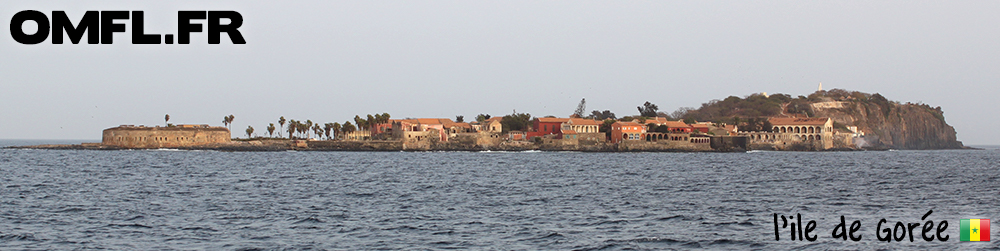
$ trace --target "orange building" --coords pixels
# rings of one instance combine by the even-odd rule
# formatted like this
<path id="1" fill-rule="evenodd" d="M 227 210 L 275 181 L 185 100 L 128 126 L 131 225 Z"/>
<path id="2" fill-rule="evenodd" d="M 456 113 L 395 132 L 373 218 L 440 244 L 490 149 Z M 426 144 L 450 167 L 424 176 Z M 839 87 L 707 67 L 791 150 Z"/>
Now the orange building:
<path id="1" fill-rule="evenodd" d="M 646 126 L 635 122 L 623 122 L 619 121 L 611 124 L 611 143 L 619 143 L 625 140 L 642 140 L 642 136 L 646 131 Z"/>

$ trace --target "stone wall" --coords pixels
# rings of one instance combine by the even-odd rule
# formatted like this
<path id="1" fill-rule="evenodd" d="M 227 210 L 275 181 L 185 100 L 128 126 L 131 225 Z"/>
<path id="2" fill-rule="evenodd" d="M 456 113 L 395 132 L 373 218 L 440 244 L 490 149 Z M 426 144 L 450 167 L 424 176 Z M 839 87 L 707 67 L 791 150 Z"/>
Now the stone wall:
<path id="1" fill-rule="evenodd" d="M 103 133 L 102 145 L 124 148 L 170 148 L 185 147 L 229 142 L 231 138 L 230 131 L 223 127 L 212 127 L 205 125 L 191 126 L 193 125 L 180 125 L 182 126 L 162 127 L 122 126 L 105 129 Z"/>

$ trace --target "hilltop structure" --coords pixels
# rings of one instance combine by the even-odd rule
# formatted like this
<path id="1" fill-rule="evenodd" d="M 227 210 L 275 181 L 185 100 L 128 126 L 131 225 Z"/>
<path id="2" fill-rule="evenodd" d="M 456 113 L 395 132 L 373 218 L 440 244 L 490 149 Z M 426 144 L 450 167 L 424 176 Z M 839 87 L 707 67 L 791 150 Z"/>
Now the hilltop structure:
<path id="1" fill-rule="evenodd" d="M 107 146 L 125 148 L 167 148 L 186 147 L 229 142 L 231 138 L 230 131 L 224 127 L 212 127 L 208 125 L 183 125 L 163 127 L 158 126 L 154 127 L 127 125 L 120 126 L 106 129 L 103 132 L 102 145 Z"/>

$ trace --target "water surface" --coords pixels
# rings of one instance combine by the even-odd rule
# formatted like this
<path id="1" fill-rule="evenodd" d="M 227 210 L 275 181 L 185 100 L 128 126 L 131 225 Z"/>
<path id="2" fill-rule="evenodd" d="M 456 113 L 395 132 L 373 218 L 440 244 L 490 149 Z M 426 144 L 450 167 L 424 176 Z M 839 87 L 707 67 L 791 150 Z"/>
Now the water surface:
<path id="1" fill-rule="evenodd" d="M 119 151 L 34 150 L 0 149 L 0 249 L 205 249 L 209 250 L 402 249 L 694 249 L 923 249 L 998 248 L 994 243 L 958 243 L 958 220 L 965 218 L 1000 219 L 1000 152 L 996 148 L 981 150 L 848 152 L 650 153 L 500 152 L 232 152 L 159 150 Z M 929 210 L 935 210 L 928 220 L 949 220 L 951 239 L 947 242 L 877 242 L 874 237 L 877 220 L 916 222 Z M 772 213 L 797 214 L 819 222 L 817 242 L 774 241 Z M 841 215 L 862 221 L 863 241 L 853 242 L 830 238 L 830 231 Z"/>

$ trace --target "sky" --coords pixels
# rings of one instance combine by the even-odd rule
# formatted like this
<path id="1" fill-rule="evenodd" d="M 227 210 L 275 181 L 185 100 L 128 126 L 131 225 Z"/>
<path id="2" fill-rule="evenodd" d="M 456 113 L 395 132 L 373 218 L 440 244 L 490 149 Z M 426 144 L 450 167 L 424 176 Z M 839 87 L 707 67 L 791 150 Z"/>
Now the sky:
<path id="1" fill-rule="evenodd" d="M 76 23 L 87 10 L 144 10 L 146 33 L 175 34 L 178 10 L 234 10 L 245 18 L 240 31 L 248 43 L 236 46 L 224 35 L 221 44 L 209 45 L 205 33 L 193 33 L 191 44 L 131 45 L 131 21 L 125 21 L 127 33 L 116 33 L 114 45 L 52 44 L 50 38 L 41 44 L 25 45 L 12 40 L 9 29 L 0 32 L 0 139 L 101 139 L 101 130 L 123 124 L 163 126 L 165 113 L 173 124 L 222 124 L 223 116 L 234 115 L 233 136 L 241 136 L 248 125 L 261 132 L 280 117 L 324 123 L 350 121 L 354 116 L 387 112 L 395 118 L 415 117 L 472 118 L 481 113 L 501 116 L 513 112 L 564 117 L 571 115 L 582 98 L 586 98 L 588 110 L 611 110 L 620 116 L 638 114 L 636 107 L 649 100 L 668 114 L 680 107 L 696 107 L 711 100 L 762 92 L 808 95 L 822 82 L 824 89 L 840 88 L 884 95 L 887 99 L 941 106 L 947 121 L 966 145 L 1000 144 L 1000 116 L 986 114 L 1000 106 L 1000 1 L 411 1 L 3 1 L 0 5 L 0 27 L 10 27 L 11 17 L 21 10 L 64 11 Z M 20 27 L 27 33 L 38 30 L 30 21 Z"/>

